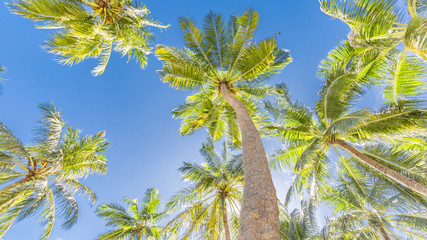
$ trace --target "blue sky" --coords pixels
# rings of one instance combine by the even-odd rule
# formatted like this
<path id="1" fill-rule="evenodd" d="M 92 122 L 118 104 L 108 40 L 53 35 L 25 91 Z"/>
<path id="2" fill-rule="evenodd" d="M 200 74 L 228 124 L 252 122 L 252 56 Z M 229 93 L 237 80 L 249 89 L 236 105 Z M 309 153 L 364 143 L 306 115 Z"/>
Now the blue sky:
<path id="1" fill-rule="evenodd" d="M 82 130 L 84 134 L 92 134 L 104 129 L 112 145 L 106 155 L 109 161 L 108 176 L 91 176 L 84 182 L 94 190 L 100 201 L 91 208 L 84 197 L 79 198 L 80 214 L 78 223 L 71 229 L 66 231 L 60 229 L 61 218 L 57 223 L 50 239 L 79 240 L 93 239 L 107 229 L 104 220 L 95 216 L 93 212 L 99 203 L 118 202 L 125 196 L 142 198 L 145 188 L 154 187 L 159 189 L 163 203 L 175 192 L 184 186 L 177 170 L 184 161 L 201 161 L 199 150 L 206 135 L 203 130 L 186 137 L 178 135 L 180 120 L 172 118 L 171 111 L 184 101 L 189 92 L 176 91 L 160 81 L 155 71 L 161 68 L 161 63 L 151 54 L 147 68 L 142 71 L 135 62 L 126 63 L 126 59 L 114 53 L 104 74 L 99 77 L 91 77 L 90 70 L 97 64 L 93 59 L 72 67 L 61 65 L 54 61 L 55 56 L 44 51 L 39 45 L 50 36 L 51 32 L 34 28 L 34 23 L 19 16 L 10 14 L 5 4 L 0 9 L 0 47 L 0 65 L 6 66 L 7 72 L 1 76 L 8 79 L 3 85 L 3 94 L 0 98 L 0 120 L 26 144 L 30 143 L 40 114 L 36 106 L 41 103 L 53 102 L 62 110 L 64 119 L 71 125 Z M 156 19 L 165 24 L 171 25 L 166 31 L 153 30 L 157 37 L 152 46 L 160 44 L 183 47 L 182 34 L 177 23 L 178 17 L 188 16 L 200 24 L 204 16 L 211 10 L 227 17 L 233 13 L 242 14 L 248 7 L 260 12 L 261 21 L 257 34 L 258 41 L 281 31 L 278 40 L 279 46 L 290 50 L 294 61 L 280 74 L 269 82 L 286 82 L 294 97 L 308 105 L 313 106 L 322 83 L 315 75 L 320 60 L 346 37 L 349 29 L 338 20 L 334 20 L 320 11 L 318 2 L 311 0 L 288 1 L 278 0 L 210 0 L 150 0 L 144 2 Z M 35 216 L 14 225 L 6 235 L 7 240 L 37 239 L 42 231 Z M 274 177 L 279 197 L 283 199 L 289 177 L 275 172 Z M 272 153 L 275 143 L 267 142 L 266 151 Z"/>

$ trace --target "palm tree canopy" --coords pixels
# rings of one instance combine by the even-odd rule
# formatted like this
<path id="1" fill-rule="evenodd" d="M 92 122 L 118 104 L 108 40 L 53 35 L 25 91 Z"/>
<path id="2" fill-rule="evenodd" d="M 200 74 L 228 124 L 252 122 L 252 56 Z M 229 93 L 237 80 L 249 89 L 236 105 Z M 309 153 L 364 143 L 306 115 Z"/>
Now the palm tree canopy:
<path id="1" fill-rule="evenodd" d="M 103 234 L 98 237 L 99 240 L 120 240 L 133 239 L 137 240 L 148 239 L 162 239 L 163 232 L 163 228 L 159 226 L 159 222 L 168 215 L 166 211 L 161 212 L 159 209 L 160 198 L 157 189 L 151 188 L 146 190 L 143 203 L 139 204 L 137 199 L 131 199 L 127 196 L 124 200 L 127 204 L 127 209 L 115 203 L 108 204 L 104 204 L 98 207 L 96 214 L 100 217 L 107 219 L 107 226 L 113 227 L 114 229 Z"/>
<path id="2" fill-rule="evenodd" d="M 261 122 L 264 118 L 256 101 L 261 99 L 272 90 L 267 86 L 263 85 L 263 81 L 277 73 L 291 61 L 289 51 L 278 47 L 275 36 L 258 42 L 254 41 L 255 32 L 259 23 L 259 14 L 249 9 L 241 16 L 232 16 L 226 24 L 222 16 L 212 12 L 205 17 L 203 29 L 197 28 L 195 23 L 187 17 L 179 19 L 180 26 L 183 31 L 186 47 L 182 49 L 160 45 L 156 47 L 156 55 L 163 63 L 163 69 L 158 71 L 163 82 L 168 83 L 172 87 L 183 90 L 198 90 L 195 95 L 187 98 L 186 104 L 181 106 L 174 111 L 174 116 L 186 118 L 181 128 L 181 134 L 188 134 L 203 126 L 207 127 L 212 138 L 216 140 L 222 137 L 225 131 L 229 141 L 238 146 L 240 142 L 240 135 L 235 118 L 235 114 L 222 97 L 220 90 L 221 83 L 225 83 L 232 94 L 246 104 L 255 122 Z"/>
<path id="3" fill-rule="evenodd" d="M 361 46 L 370 49 L 374 48 L 389 51 L 395 49 L 399 43 L 403 43 L 405 48 L 403 52 L 410 51 L 427 62 L 427 20 L 426 16 L 427 4 L 425 0 L 406 0 L 406 9 L 401 9 L 397 0 L 369 0 L 365 1 L 347 0 L 342 1 L 332 0 L 320 0 L 321 10 L 325 13 L 344 22 L 350 27 L 351 31 L 349 38 L 353 46 Z"/>
<path id="4" fill-rule="evenodd" d="M 180 211 L 177 216 L 168 223 L 166 227 L 177 233 L 181 239 L 188 239 L 192 236 L 196 236 L 199 239 L 223 239 L 222 233 L 224 228 L 222 220 L 224 204 L 226 206 L 227 212 L 231 212 L 231 229 L 235 234 L 237 231 L 237 215 L 240 209 L 240 202 L 242 197 L 243 187 L 243 171 L 241 155 L 232 155 L 225 142 L 222 152 L 218 153 L 215 149 L 212 140 L 204 143 L 200 152 L 206 162 L 202 164 L 184 162 L 184 166 L 179 169 L 182 175 L 183 180 L 190 183 L 191 186 L 182 190 L 172 197 L 172 199 L 167 205 L 171 211 Z"/>
<path id="5" fill-rule="evenodd" d="M 401 239 L 402 235 L 406 235 L 407 239 L 424 239 L 427 234 L 427 213 L 426 208 L 421 207 L 407 195 L 390 187 L 389 183 L 379 178 L 373 176 L 353 164 L 346 168 L 340 163 L 339 170 L 339 180 L 336 184 L 329 187 L 324 199 L 334 210 L 335 216 L 326 223 L 322 231 L 323 237 L 327 239 Z"/>
<path id="6" fill-rule="evenodd" d="M 149 42 L 153 39 L 153 34 L 149 31 L 149 27 L 155 27 L 161 29 L 168 27 L 158 23 L 151 18 L 149 10 L 138 1 L 126 0 L 83 0 L 71 1 L 49 0 L 15 0 L 9 5 L 12 12 L 42 23 L 38 28 L 49 29 L 58 29 L 49 40 L 45 42 L 44 47 L 50 52 L 59 56 L 58 61 L 63 64 L 73 65 L 82 61 L 87 58 L 94 58 L 99 59 L 99 65 L 93 69 L 92 74 L 96 76 L 103 73 L 106 67 L 113 49 L 129 59 L 134 58 L 142 68 L 147 64 L 147 56 L 150 52 Z"/>
<path id="7" fill-rule="evenodd" d="M 108 143 L 105 138 L 105 132 L 99 132 L 95 135 L 81 137 L 81 132 L 65 124 L 60 113 L 53 105 L 40 105 L 42 113 L 41 127 L 37 131 L 36 143 L 25 147 L 12 133 L 6 126 L 0 123 L 0 222 L 0 236 L 3 236 L 15 220 L 21 220 L 30 215 L 36 214 L 40 216 L 45 230 L 40 238 L 45 239 L 49 237 L 56 217 L 56 210 L 60 210 L 58 214 L 64 218 L 63 228 L 69 228 L 76 223 L 78 216 L 78 205 L 73 194 L 82 193 L 86 195 L 95 203 L 96 197 L 90 188 L 82 184 L 78 180 L 93 174 L 105 174 L 107 169 L 106 159 L 102 154 L 108 147 Z"/>

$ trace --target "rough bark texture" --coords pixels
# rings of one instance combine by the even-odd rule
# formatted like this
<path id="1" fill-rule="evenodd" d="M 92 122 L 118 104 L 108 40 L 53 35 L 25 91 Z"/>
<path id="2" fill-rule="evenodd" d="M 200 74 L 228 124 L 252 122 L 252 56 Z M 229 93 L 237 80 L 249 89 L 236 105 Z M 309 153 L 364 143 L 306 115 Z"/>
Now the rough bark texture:
<path id="1" fill-rule="evenodd" d="M 223 207 L 222 205 L 223 215 L 223 223 L 225 232 L 225 236 L 226 240 L 231 240 L 230 232 L 229 227 L 227 212 L 226 203 L 224 198 L 222 199 Z"/>
<path id="2" fill-rule="evenodd" d="M 231 94 L 227 88 L 226 84 L 221 83 L 221 91 L 224 99 L 232 106 L 236 113 L 238 122 L 242 135 L 242 148 L 244 176 L 244 190 L 239 222 L 239 240 L 280 240 L 280 230 L 278 205 L 275 187 L 274 187 L 266 155 L 259 133 L 250 117 L 247 109 L 245 105 Z"/>
<path id="3" fill-rule="evenodd" d="M 341 147 L 346 150 L 365 163 L 374 169 L 390 178 L 414 191 L 427 196 L 427 187 L 389 168 L 373 160 L 362 153 L 356 148 L 350 145 L 342 140 L 336 139 L 331 143 Z"/>

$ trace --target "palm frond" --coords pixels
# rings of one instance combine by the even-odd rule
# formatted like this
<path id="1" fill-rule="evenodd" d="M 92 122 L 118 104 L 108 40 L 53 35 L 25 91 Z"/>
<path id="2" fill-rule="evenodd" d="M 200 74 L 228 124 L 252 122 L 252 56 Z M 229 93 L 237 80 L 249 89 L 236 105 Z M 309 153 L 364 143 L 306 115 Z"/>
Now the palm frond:
<path id="1" fill-rule="evenodd" d="M 387 102 L 391 102 L 397 105 L 402 101 L 414 100 L 418 100 L 425 89 L 425 83 L 424 79 L 426 79 L 427 66 L 416 57 L 406 56 L 406 51 L 403 51 L 400 56 L 396 54 L 388 59 L 382 79 L 387 85 L 383 91 L 384 98 Z"/>
<path id="2" fill-rule="evenodd" d="M 29 157 L 29 153 L 26 151 L 24 146 L 23 145 L 4 124 L 0 122 L 0 144 L 1 150 L 6 152 L 17 156 L 23 159 L 25 159 Z"/>
<path id="3" fill-rule="evenodd" d="M 230 53 L 227 57 L 227 64 L 229 67 L 228 74 L 234 74 L 234 70 L 235 66 L 239 60 L 243 53 L 245 49 L 252 41 L 255 34 L 256 29 L 259 24 L 259 14 L 252 9 L 248 9 L 241 17 L 235 19 L 234 29 L 233 34 L 232 44 L 229 49 Z M 234 20 L 234 18 L 231 19 Z"/>
<path id="4" fill-rule="evenodd" d="M 222 19 L 221 15 L 216 14 L 211 11 L 204 19 L 204 31 L 206 35 L 205 41 L 207 46 L 213 46 L 209 53 L 212 55 L 211 60 L 214 66 L 221 69 L 221 72 L 225 67 L 225 60 L 227 52 L 227 45 L 229 42 L 228 36 L 226 34 L 226 25 Z"/>

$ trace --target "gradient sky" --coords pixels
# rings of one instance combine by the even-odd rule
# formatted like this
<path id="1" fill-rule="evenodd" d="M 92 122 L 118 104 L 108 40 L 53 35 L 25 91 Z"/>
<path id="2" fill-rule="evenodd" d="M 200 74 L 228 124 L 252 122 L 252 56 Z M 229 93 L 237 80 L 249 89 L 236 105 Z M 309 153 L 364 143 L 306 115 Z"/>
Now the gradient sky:
<path id="1" fill-rule="evenodd" d="M 107 154 L 109 169 L 107 176 L 92 176 L 83 182 L 93 189 L 98 197 L 98 203 L 91 208 L 84 197 L 79 197 L 80 214 L 77 224 L 70 230 L 60 230 L 61 219 L 57 219 L 53 233 L 49 239 L 80 240 L 95 239 L 97 235 L 107 230 L 104 220 L 95 216 L 93 212 L 98 205 L 107 202 L 119 202 L 126 196 L 142 198 L 146 188 L 153 187 L 159 189 L 163 203 L 175 192 L 186 185 L 180 181 L 178 170 L 183 161 L 201 161 L 199 150 L 206 135 L 204 130 L 185 137 L 178 134 L 180 120 L 172 118 L 171 111 L 184 101 L 189 92 L 176 91 L 160 81 L 155 71 L 161 68 L 161 64 L 154 56 L 150 55 L 147 69 L 141 70 L 135 62 L 126 63 L 126 58 L 121 58 L 119 54 L 113 54 L 105 73 L 99 77 L 92 77 L 90 71 L 97 63 L 92 59 L 72 67 L 61 65 L 54 61 L 54 56 L 44 51 L 39 45 L 50 36 L 51 31 L 35 29 L 34 23 L 19 16 L 10 14 L 5 4 L 0 9 L 0 65 L 7 67 L 7 72 L 1 76 L 7 79 L 3 84 L 3 94 L 0 98 L 0 120 L 19 138 L 26 144 L 30 144 L 40 113 L 36 105 L 52 101 L 62 111 L 63 117 L 70 125 L 83 130 L 85 134 L 92 134 L 104 129 L 112 144 Z M 346 37 L 349 29 L 342 23 L 320 12 L 318 1 L 311 0 L 286 1 L 282 0 L 155 0 L 144 2 L 157 20 L 171 26 L 165 31 L 153 30 L 157 37 L 152 46 L 159 44 L 183 47 L 182 34 L 177 23 L 178 17 L 189 16 L 200 25 L 204 16 L 211 10 L 227 17 L 232 14 L 241 14 L 248 8 L 252 8 L 260 13 L 261 20 L 256 39 L 260 40 L 279 32 L 278 43 L 281 48 L 289 49 L 294 60 L 271 83 L 286 82 L 294 97 L 308 105 L 313 107 L 322 83 L 315 75 L 320 60 Z M 35 240 L 43 232 L 36 218 L 31 217 L 12 226 L 5 239 L 10 240 Z M 275 172 L 274 177 L 279 197 L 284 197 L 289 176 Z M 275 144 L 267 142 L 266 150 L 271 153 Z"/>

